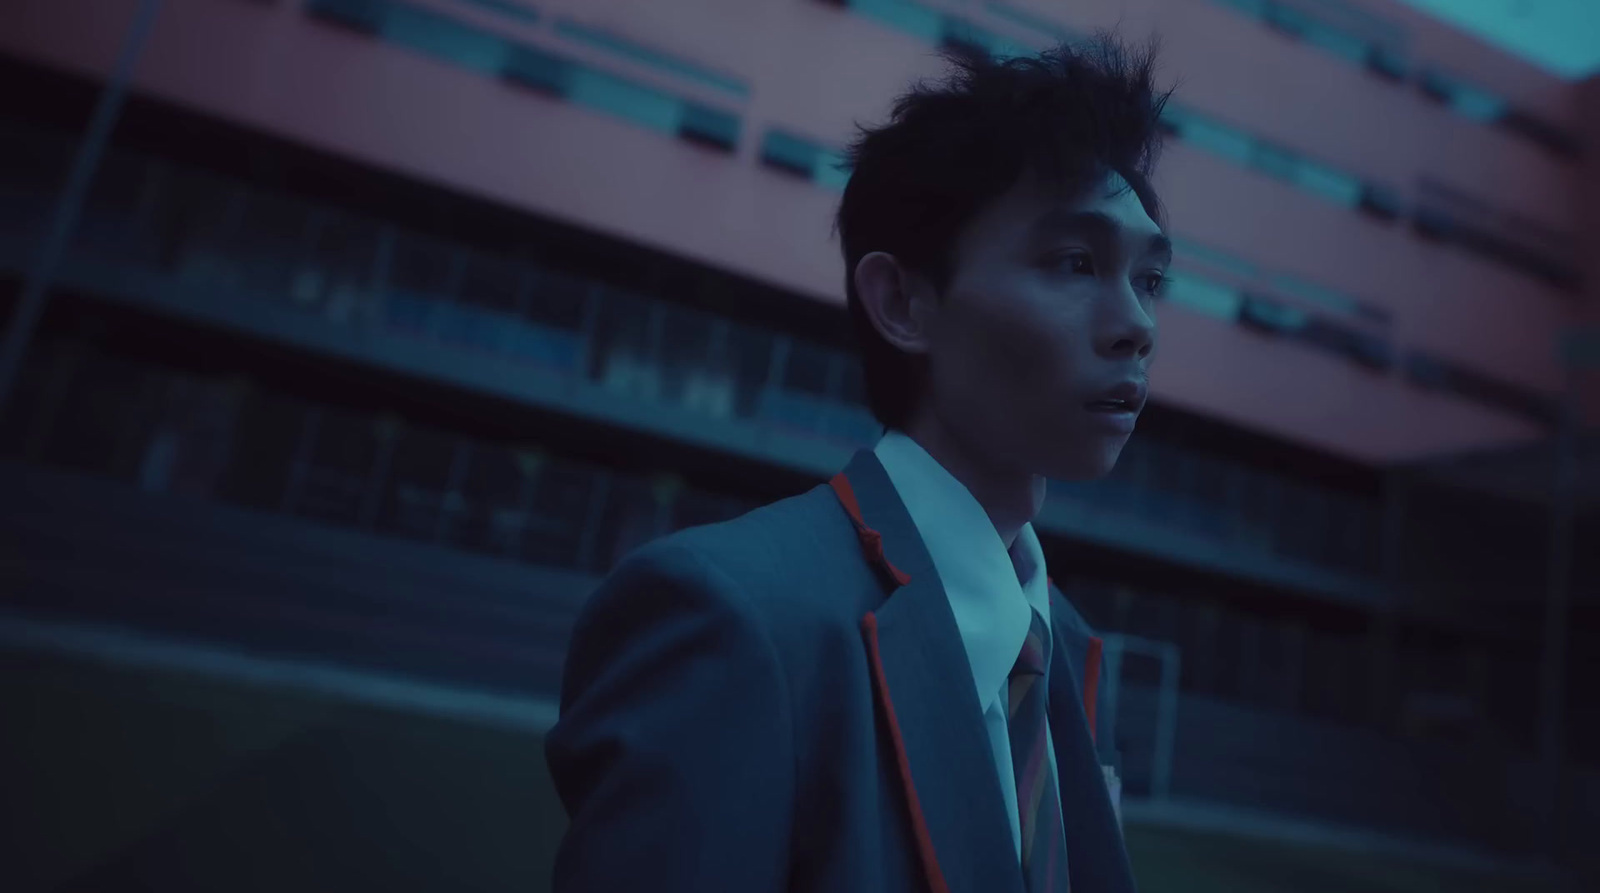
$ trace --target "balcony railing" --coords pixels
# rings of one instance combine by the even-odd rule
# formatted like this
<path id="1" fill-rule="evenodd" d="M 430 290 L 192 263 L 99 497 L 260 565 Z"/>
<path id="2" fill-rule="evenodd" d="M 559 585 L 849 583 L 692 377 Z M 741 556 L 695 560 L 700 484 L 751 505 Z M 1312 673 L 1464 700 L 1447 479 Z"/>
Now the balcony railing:
<path id="1" fill-rule="evenodd" d="M 688 435 L 718 429 L 788 439 L 780 458 L 809 443 L 823 450 L 810 472 L 873 441 L 880 430 L 865 406 L 858 362 L 844 350 L 718 316 L 661 298 L 620 290 L 598 280 L 410 231 L 327 206 L 115 150 L 95 182 L 62 277 L 78 289 L 165 311 L 175 308 L 249 329 L 269 313 L 315 335 L 298 349 L 386 343 L 415 374 L 461 364 L 485 366 L 492 381 L 548 381 L 546 393 L 617 402 L 609 417 L 626 424 L 657 415 Z M 1265 470 L 1136 437 L 1112 477 L 1093 484 L 1055 485 L 1052 500 L 1084 515 L 1083 525 L 1114 517 L 1185 536 L 1196 554 L 1226 551 L 1363 576 L 1375 570 L 1377 506 Z M 66 154 L 70 141 L 29 132 L 11 143 L 0 192 L 11 198 L 0 217 L 0 263 L 22 270 L 52 181 L 32 176 Z M 377 495 L 356 496 L 370 467 L 335 473 L 332 466 L 297 483 L 314 512 L 369 517 L 384 510 Z M 382 452 L 375 441 L 359 448 L 368 464 Z"/>

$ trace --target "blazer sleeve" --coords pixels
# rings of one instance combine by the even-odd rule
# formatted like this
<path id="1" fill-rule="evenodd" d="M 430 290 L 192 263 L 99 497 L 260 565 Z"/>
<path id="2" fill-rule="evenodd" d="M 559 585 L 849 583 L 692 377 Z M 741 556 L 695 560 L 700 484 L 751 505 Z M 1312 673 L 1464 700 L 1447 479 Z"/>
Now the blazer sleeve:
<path id="1" fill-rule="evenodd" d="M 729 579 L 695 551 L 660 541 L 631 554 L 585 603 L 576 623 L 562 678 L 560 718 L 545 740 L 546 759 L 570 822 L 555 859 L 553 893 L 609 893 L 626 890 L 762 893 L 786 889 L 795 785 L 794 735 L 785 678 L 772 642 Z"/>

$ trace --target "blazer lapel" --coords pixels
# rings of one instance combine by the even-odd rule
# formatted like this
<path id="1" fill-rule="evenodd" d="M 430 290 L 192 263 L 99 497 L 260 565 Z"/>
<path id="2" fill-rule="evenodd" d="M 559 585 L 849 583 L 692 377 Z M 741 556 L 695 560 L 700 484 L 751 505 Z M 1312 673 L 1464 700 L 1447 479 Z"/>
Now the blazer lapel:
<path id="1" fill-rule="evenodd" d="M 1098 753 L 1090 732 L 1081 693 L 1081 676 L 1073 663 L 1066 633 L 1059 624 L 1052 624 L 1054 644 L 1049 677 L 1050 692 L 1049 721 L 1055 753 L 1072 889 L 1100 893 L 1134 893 L 1135 888 L 1120 826 L 1113 809 Z"/>
<path id="2" fill-rule="evenodd" d="M 892 594 L 879 609 L 863 617 L 862 628 L 879 709 L 896 754 L 906 806 L 930 889 L 938 893 L 987 893 L 1022 889 L 1023 881 L 995 769 L 995 764 L 959 631 L 927 550 L 885 471 L 871 451 L 862 450 L 833 484 L 859 532 L 865 552 Z"/>

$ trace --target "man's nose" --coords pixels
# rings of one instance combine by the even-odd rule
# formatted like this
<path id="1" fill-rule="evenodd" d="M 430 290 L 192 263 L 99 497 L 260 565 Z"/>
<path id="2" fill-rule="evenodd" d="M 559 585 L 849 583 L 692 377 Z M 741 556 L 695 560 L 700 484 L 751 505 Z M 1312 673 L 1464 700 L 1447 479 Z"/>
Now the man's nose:
<path id="1" fill-rule="evenodd" d="M 1096 339 L 1096 350 L 1109 358 L 1125 358 L 1132 357 L 1142 360 L 1149 358 L 1155 346 L 1156 326 L 1154 318 L 1131 286 L 1125 284 L 1109 302 L 1101 321 L 1100 329 Z"/>

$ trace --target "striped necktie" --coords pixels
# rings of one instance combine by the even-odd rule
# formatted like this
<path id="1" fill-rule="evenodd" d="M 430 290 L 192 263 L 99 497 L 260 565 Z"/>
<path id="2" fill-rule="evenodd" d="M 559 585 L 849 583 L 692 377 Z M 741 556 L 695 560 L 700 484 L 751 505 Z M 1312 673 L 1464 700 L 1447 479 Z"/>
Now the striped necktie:
<path id="1" fill-rule="evenodd" d="M 1069 893 L 1067 856 L 1056 775 L 1048 759 L 1047 701 L 1047 675 L 1051 642 L 1047 625 L 1037 612 L 1033 612 L 1032 624 L 1009 680 L 1009 708 L 1008 723 L 1020 821 L 1022 866 L 1028 893 Z"/>

